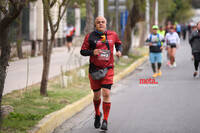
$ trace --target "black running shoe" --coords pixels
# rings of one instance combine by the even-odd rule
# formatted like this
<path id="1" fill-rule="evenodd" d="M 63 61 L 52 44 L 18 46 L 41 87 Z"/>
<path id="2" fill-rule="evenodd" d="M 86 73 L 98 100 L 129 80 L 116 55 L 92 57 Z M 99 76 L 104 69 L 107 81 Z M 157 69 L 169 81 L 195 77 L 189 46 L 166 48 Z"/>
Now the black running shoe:
<path id="1" fill-rule="evenodd" d="M 101 112 L 99 117 L 99 115 L 97 115 L 95 116 L 94 127 L 96 128 L 100 128 L 101 124 L 100 122 L 102 114 Z"/>
<path id="2" fill-rule="evenodd" d="M 199 73 L 195 72 L 194 71 L 193 77 L 197 77 L 197 74 Z"/>
<path id="3" fill-rule="evenodd" d="M 107 130 L 107 124 L 108 126 L 107 121 L 108 120 L 103 120 L 101 128 L 101 130 Z"/>

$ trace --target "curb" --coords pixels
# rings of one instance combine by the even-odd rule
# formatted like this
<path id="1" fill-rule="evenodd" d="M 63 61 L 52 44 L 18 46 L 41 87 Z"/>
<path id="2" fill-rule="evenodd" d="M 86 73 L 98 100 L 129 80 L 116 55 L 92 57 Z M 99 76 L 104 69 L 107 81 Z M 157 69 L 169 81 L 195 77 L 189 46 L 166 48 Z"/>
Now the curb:
<path id="1" fill-rule="evenodd" d="M 63 123 L 65 121 L 74 115 L 79 112 L 91 103 L 93 99 L 93 96 L 92 92 L 80 100 L 76 102 L 69 105 L 68 105 L 62 109 L 45 116 L 29 133 L 52 133 L 56 127 L 57 127 Z M 137 60 L 127 68 L 126 69 L 115 76 L 114 77 L 114 81 L 115 83 L 122 79 L 123 78 L 131 72 L 133 71 L 139 66 L 147 60 L 148 56 L 147 55 L 143 55 L 145 56 Z"/>
<path id="2" fill-rule="evenodd" d="M 114 77 L 114 81 L 115 83 L 122 79 L 123 78 L 131 72 L 133 71 L 139 66 L 143 63 L 144 63 L 145 59 L 146 61 L 148 57 L 147 55 L 143 55 L 145 56 L 137 60 L 133 63 L 127 68 L 126 69 L 115 76 Z"/>

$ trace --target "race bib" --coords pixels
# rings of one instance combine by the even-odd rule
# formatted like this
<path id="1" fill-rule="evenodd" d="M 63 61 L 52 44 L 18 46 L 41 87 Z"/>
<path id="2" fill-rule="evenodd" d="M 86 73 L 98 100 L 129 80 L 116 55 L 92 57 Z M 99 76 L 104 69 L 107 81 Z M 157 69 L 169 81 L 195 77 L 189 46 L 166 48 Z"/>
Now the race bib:
<path id="1" fill-rule="evenodd" d="M 110 50 L 101 50 L 101 51 L 98 57 L 98 60 L 102 60 L 107 61 L 110 59 Z"/>

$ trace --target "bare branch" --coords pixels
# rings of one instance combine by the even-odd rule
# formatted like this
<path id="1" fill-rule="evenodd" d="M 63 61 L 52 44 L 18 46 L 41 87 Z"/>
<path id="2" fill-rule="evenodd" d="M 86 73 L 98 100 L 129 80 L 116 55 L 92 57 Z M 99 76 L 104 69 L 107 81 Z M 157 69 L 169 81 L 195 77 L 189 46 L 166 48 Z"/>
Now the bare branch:
<path id="1" fill-rule="evenodd" d="M 43 0 L 44 3 L 43 3 L 46 13 L 48 20 L 48 21 L 50 25 L 51 32 L 54 31 L 52 19 L 50 13 L 50 9 L 49 0 Z"/>
<path id="2" fill-rule="evenodd" d="M 70 2 L 70 0 L 66 1 L 68 2 L 64 1 L 66 2 L 61 5 L 65 6 L 64 10 L 62 11 L 64 12 L 62 12 L 60 17 L 62 18 L 64 15 Z"/>
<path id="3" fill-rule="evenodd" d="M 57 1 L 58 0 L 53 0 L 50 4 L 50 8 L 52 8 L 55 4 Z"/>
<path id="4" fill-rule="evenodd" d="M 17 7 L 19 8 L 12 8 L 14 9 L 7 14 L 5 16 L 0 22 L 0 27 L 8 27 L 13 21 L 13 20 L 17 18 L 24 6 L 25 5 L 21 4 Z"/>
<path id="5" fill-rule="evenodd" d="M 8 10 L 4 7 L 0 5 L 0 10 L 5 16 L 8 12 Z"/>
<path id="6" fill-rule="evenodd" d="M 13 0 L 9 0 L 11 4 L 15 5 L 14 4 L 14 1 Z"/>
<path id="7" fill-rule="evenodd" d="M 55 30 L 57 33 L 59 26 L 59 24 L 65 13 L 69 4 L 70 0 L 64 0 L 60 6 L 59 7 L 58 15 L 58 19 L 55 25 L 56 29 Z M 64 9 L 62 12 L 62 7 L 64 7 Z"/>
<path id="8" fill-rule="evenodd" d="M 59 4 L 58 17 L 56 22 L 54 23 L 56 24 L 53 24 L 53 20 L 51 15 L 50 12 L 51 7 L 50 6 L 48 2 L 48 0 L 44 0 L 45 4 L 44 2 L 44 7 L 46 11 L 48 19 L 49 24 L 50 26 L 51 34 L 55 34 L 58 30 L 59 26 L 59 24 L 61 20 L 64 15 L 69 4 L 70 0 L 63 0 L 61 4 Z M 54 1 L 56 2 L 56 0 L 54 0 L 53 2 L 52 0 L 52 4 Z M 62 8 L 64 7 L 64 9 Z M 62 10 L 63 9 L 63 12 Z"/>
<path id="9" fill-rule="evenodd" d="M 0 9 L 4 14 L 4 16 L 2 20 L 1 18 L 0 24 L 0 28 L 3 27 L 4 27 L 5 30 L 13 21 L 13 20 L 17 18 L 22 10 L 25 6 L 26 3 L 30 2 L 30 0 L 7 0 L 7 1 L 8 3 L 4 5 L 5 6 L 1 5 Z M 6 9 L 6 8 L 8 4 L 9 3 L 10 6 L 12 10 Z"/>
<path id="10" fill-rule="evenodd" d="M 12 7 L 17 10 L 21 7 L 19 6 L 23 6 L 24 7 L 26 0 L 18 0 L 20 1 L 16 0 L 9 0 Z"/>

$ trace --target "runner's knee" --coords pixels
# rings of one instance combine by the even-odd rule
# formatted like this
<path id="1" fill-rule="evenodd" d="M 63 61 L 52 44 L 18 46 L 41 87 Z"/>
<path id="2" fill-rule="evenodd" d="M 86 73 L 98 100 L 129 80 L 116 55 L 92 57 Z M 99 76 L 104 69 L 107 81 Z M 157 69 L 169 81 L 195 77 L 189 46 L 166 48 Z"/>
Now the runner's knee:
<path id="1" fill-rule="evenodd" d="M 101 97 L 101 90 L 97 91 L 94 91 L 94 98 L 93 99 L 95 100 L 99 100 Z"/>
<path id="2" fill-rule="evenodd" d="M 104 101 L 106 101 L 110 99 L 110 90 L 106 88 L 104 88 L 103 91 L 103 97 Z"/>

